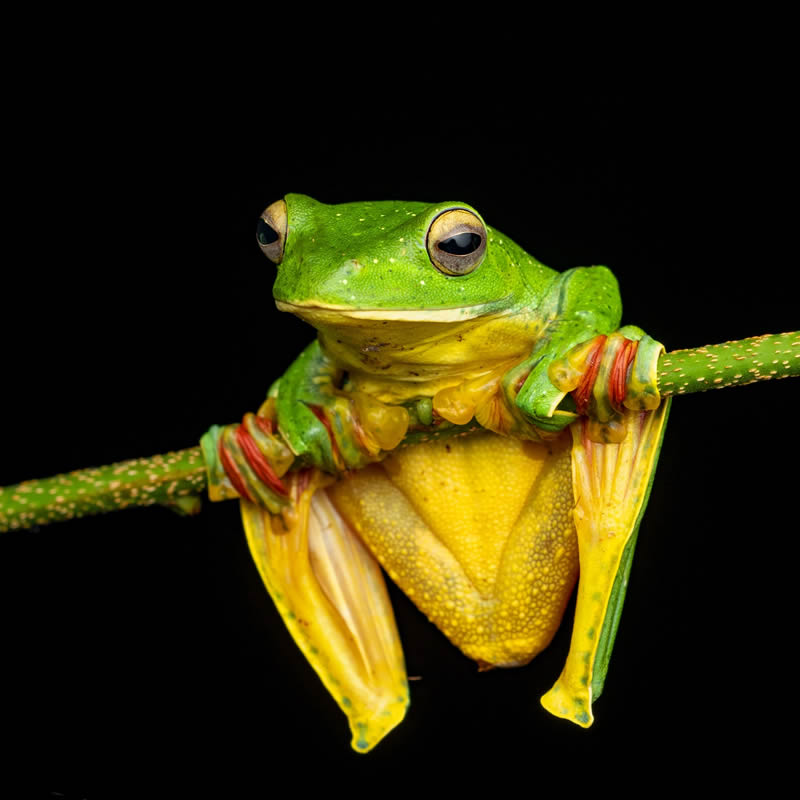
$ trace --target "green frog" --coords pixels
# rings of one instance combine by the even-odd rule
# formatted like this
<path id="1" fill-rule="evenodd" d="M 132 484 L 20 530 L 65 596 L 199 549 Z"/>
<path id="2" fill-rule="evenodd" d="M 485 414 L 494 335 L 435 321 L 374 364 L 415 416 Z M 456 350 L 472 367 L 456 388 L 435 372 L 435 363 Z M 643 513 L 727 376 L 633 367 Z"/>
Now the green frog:
<path id="1" fill-rule="evenodd" d="M 656 361 L 663 347 L 633 325 L 620 329 L 621 303 L 616 279 L 605 266 L 554 272 L 484 221 L 477 210 L 464 203 L 374 202 L 329 205 L 292 193 L 267 207 L 257 225 L 258 246 L 277 267 L 274 295 L 278 308 L 295 314 L 317 328 L 318 336 L 273 385 L 263 406 L 239 425 L 210 431 L 203 440 L 212 499 L 240 495 L 246 533 L 255 562 L 291 634 L 349 719 L 355 750 L 366 752 L 403 719 L 409 696 L 402 651 L 380 567 L 480 669 L 525 665 L 550 642 L 581 571 L 571 649 L 563 673 L 541 702 L 552 713 L 586 727 L 592 723 L 592 704 L 602 689 L 620 611 L 637 527 L 645 506 L 668 413 L 656 390 Z"/>

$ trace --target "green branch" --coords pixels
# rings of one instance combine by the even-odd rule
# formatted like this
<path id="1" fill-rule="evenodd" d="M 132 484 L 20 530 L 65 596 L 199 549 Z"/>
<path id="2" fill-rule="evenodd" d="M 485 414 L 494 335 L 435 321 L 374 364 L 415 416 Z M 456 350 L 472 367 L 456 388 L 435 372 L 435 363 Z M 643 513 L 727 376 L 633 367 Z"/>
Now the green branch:
<path id="1" fill-rule="evenodd" d="M 123 509 L 130 506 L 165 505 L 181 513 L 194 513 L 200 509 L 199 493 L 206 487 L 205 463 L 199 447 L 147 458 L 139 458 L 106 466 L 75 471 L 44 479 L 32 480 L 8 487 L 0 487 L 0 532 L 43 525 L 53 522 Z"/>
<path id="2" fill-rule="evenodd" d="M 139 458 L 103 467 L 76 471 L 40 480 L 33 480 L 0 489 L 0 532 L 34 527 L 57 521 L 112 511 L 134 505 L 166 505 L 182 513 L 195 513 L 200 507 L 199 495 L 206 486 L 205 464 L 199 446 L 149 458 Z M 800 332 L 761 336 L 722 344 L 665 353 L 659 360 L 658 371 L 659 392 L 663 395 L 677 395 L 800 375 Z M 416 430 L 403 441 L 410 442 L 426 437 L 429 432 Z M 461 426 L 452 428 L 452 433 L 472 428 Z"/>
<path id="3" fill-rule="evenodd" d="M 658 361 L 658 386 L 662 396 L 690 393 L 800 375 L 800 331 L 782 334 L 766 335 L 693 349 L 679 350 L 664 354 Z"/>

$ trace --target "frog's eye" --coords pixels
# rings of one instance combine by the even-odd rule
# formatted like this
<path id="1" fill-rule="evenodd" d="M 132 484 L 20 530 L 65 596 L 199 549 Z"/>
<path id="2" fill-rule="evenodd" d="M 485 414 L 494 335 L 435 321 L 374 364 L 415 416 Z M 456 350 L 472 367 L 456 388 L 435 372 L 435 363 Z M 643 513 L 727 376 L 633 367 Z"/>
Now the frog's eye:
<path id="1" fill-rule="evenodd" d="M 269 259 L 277 264 L 282 260 L 287 229 L 287 212 L 285 200 L 279 200 L 268 206 L 262 214 L 257 226 L 257 240 L 260 248 Z"/>
<path id="2" fill-rule="evenodd" d="M 434 265 L 444 274 L 457 276 L 471 273 L 481 262 L 485 253 L 487 236 L 484 225 L 476 215 L 464 209 L 453 209 L 441 213 L 432 223 L 427 236 L 427 250 Z"/>

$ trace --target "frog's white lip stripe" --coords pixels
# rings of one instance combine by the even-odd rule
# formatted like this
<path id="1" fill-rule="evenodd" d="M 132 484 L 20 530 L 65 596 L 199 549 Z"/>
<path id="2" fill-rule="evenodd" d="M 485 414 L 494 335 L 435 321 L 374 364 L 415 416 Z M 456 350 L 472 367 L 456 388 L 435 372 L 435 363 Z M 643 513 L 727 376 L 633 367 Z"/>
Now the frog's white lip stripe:
<path id="1" fill-rule="evenodd" d="M 456 308 L 432 309 L 354 309 L 344 306 L 312 304 L 299 304 L 276 300 L 276 305 L 279 310 L 294 313 L 300 315 L 306 314 L 323 316 L 327 314 L 354 319 L 369 319 L 390 321 L 453 322 L 462 321 L 491 311 L 490 304 L 481 304 Z"/>

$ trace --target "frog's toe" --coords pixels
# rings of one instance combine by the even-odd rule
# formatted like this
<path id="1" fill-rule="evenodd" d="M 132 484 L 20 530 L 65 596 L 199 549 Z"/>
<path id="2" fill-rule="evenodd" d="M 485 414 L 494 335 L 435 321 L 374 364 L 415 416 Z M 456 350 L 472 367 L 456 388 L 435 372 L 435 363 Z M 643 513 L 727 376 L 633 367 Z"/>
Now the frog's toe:
<path id="1" fill-rule="evenodd" d="M 560 680 L 541 699 L 541 705 L 552 715 L 572 722 L 582 727 L 587 728 L 593 724 L 594 718 L 592 713 L 590 693 L 584 689 L 574 692 Z"/>
<path id="2" fill-rule="evenodd" d="M 593 441 L 610 443 L 622 441 L 627 433 L 623 421 L 623 410 L 651 410 L 659 406 L 660 399 L 657 383 L 657 361 L 664 347 L 637 328 L 629 326 L 609 335 L 599 335 L 574 347 L 562 358 L 552 361 L 548 368 L 548 378 L 558 390 L 571 393 L 578 414 L 590 418 L 589 436 Z"/>
<path id="3" fill-rule="evenodd" d="M 533 425 L 542 430 L 556 432 L 560 431 L 576 419 L 576 414 L 559 408 L 567 392 L 559 387 L 555 386 L 549 377 L 548 372 L 548 363 L 540 362 L 529 374 L 515 399 L 515 403 Z"/>
<path id="4" fill-rule="evenodd" d="M 387 405 L 362 392 L 341 392 L 337 393 L 320 405 L 309 405 L 315 416 L 324 426 L 328 436 L 333 457 L 337 471 L 361 468 L 382 458 L 384 453 L 393 449 L 403 440 L 409 425 L 409 413 L 404 407 Z"/>
<path id="5" fill-rule="evenodd" d="M 402 648 L 380 565 L 332 503 L 325 489 L 333 480 L 316 469 L 287 475 L 295 512 L 279 521 L 254 503 L 241 502 L 241 513 L 250 550 L 261 577 L 293 639 L 349 721 L 353 749 L 361 753 L 368 751 L 403 720 L 410 699 Z"/>
<path id="6" fill-rule="evenodd" d="M 624 401 L 625 407 L 631 410 L 654 410 L 660 405 L 660 396 L 658 386 L 658 360 L 665 351 L 665 347 L 659 342 L 644 334 L 638 342 L 635 357 L 631 366 L 626 386 L 626 393 Z"/>
<path id="7" fill-rule="evenodd" d="M 294 456 L 282 437 L 274 430 L 274 421 L 260 411 L 258 415 L 247 412 L 240 425 L 213 426 L 200 440 L 207 469 L 209 499 L 216 501 L 238 496 L 266 508 L 273 514 L 278 514 L 289 505 L 288 490 L 282 479 L 294 461 Z"/>

